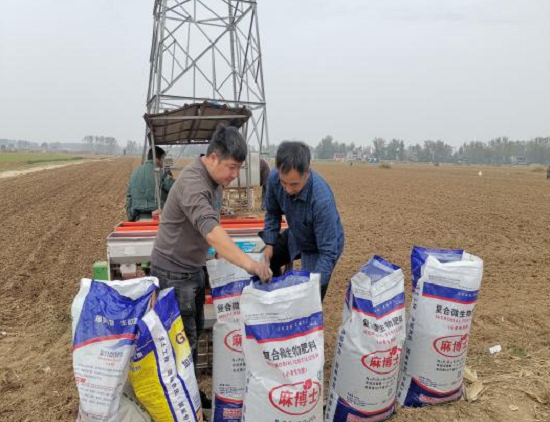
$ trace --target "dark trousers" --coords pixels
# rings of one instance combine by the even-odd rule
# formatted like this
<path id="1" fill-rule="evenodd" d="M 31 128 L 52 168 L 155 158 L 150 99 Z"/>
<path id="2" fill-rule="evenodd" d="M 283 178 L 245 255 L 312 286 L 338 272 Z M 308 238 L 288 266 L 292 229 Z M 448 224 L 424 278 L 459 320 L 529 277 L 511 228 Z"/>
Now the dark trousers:
<path id="1" fill-rule="evenodd" d="M 167 271 L 153 265 L 151 267 L 151 275 L 159 279 L 161 289 L 174 287 L 179 306 L 180 311 L 184 326 L 184 330 L 190 345 L 193 355 L 193 362 L 196 363 L 197 359 L 198 341 L 204 327 L 205 278 L 203 270 L 192 273 L 183 273 Z"/>
<path id="2" fill-rule="evenodd" d="M 270 262 L 270 268 L 273 273 L 273 277 L 278 277 L 282 275 L 283 272 L 282 267 L 286 266 L 292 262 L 290 255 L 288 244 L 288 230 L 285 230 L 279 237 L 277 241 L 273 246 L 273 255 Z M 321 285 L 321 298 L 323 302 L 325 296 L 328 289 L 328 283 L 325 285 Z M 300 254 L 294 258 L 300 260 L 301 256 Z"/>

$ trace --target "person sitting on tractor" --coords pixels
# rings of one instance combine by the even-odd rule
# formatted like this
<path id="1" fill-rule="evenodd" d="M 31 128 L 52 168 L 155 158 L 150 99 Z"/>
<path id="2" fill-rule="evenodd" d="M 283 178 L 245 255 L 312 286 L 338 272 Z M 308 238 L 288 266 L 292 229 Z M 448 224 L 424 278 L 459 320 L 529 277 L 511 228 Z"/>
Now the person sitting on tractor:
<path id="1" fill-rule="evenodd" d="M 146 218 L 152 218 L 152 212 L 159 208 L 156 199 L 155 179 L 154 172 L 156 167 L 162 168 L 166 153 L 161 147 L 155 146 L 155 162 L 153 162 L 153 152 L 152 147 L 148 152 L 147 157 L 147 161 L 132 173 L 127 190 L 126 197 L 126 210 L 128 221 L 136 221 Z M 168 197 L 168 193 L 175 182 L 170 171 L 161 171 L 159 175 L 159 181 L 161 196 L 161 208 Z"/>

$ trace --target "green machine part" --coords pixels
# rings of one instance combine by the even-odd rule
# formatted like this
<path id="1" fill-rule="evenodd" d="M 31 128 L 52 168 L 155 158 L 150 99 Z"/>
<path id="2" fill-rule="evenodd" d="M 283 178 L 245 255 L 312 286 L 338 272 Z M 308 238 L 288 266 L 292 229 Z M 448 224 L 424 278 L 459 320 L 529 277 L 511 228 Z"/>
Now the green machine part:
<path id="1" fill-rule="evenodd" d="M 100 280 L 109 280 L 108 271 L 108 262 L 106 261 L 96 261 L 93 265 L 93 279 Z"/>

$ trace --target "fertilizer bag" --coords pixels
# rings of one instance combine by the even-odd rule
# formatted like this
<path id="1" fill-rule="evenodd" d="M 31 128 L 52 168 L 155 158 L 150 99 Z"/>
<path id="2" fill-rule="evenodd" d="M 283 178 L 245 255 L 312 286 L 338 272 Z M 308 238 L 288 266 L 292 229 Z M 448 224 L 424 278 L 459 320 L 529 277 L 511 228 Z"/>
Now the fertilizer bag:
<path id="1" fill-rule="evenodd" d="M 402 269 L 375 255 L 351 280 L 348 287 L 343 324 L 339 327 L 339 335 L 334 356 L 325 422 L 356 422 L 381 421 L 391 416 L 395 411 L 395 403 L 401 352 L 405 338 L 404 277 Z"/>
<path id="2" fill-rule="evenodd" d="M 240 302 L 243 339 L 243 350 L 246 367 L 246 384 L 243 407 L 243 422 L 284 422 L 323 421 L 323 375 L 324 353 L 323 317 L 321 305 L 319 275 L 301 271 L 290 271 L 281 277 L 275 278 L 271 284 L 262 284 L 256 281 L 244 288 Z"/>
<path id="3" fill-rule="evenodd" d="M 213 329 L 213 397 L 212 422 L 231 422 L 240 421 L 242 416 L 242 405 L 245 386 L 245 364 L 242 349 L 242 339 L 240 317 L 240 299 L 243 288 L 251 283 L 251 275 L 242 269 L 230 263 L 224 259 L 207 260 L 207 268 L 211 287 L 216 319 Z M 252 259 L 259 261 L 262 254 L 249 254 Z"/>
<path id="4" fill-rule="evenodd" d="M 398 400 L 402 405 L 415 407 L 448 402 L 461 398 L 461 389 L 474 308 L 477 300 L 482 278 L 483 262 L 480 258 L 462 251 L 459 260 L 449 260 L 443 262 L 429 253 L 425 254 L 424 262 L 420 264 L 420 277 L 413 293 L 412 307 L 407 332 L 403 362 L 403 370 L 398 391 Z"/>
<path id="5" fill-rule="evenodd" d="M 190 346 L 185 335 L 174 288 L 162 290 L 152 310 L 147 313 L 138 323 L 138 328 L 135 353 L 132 360 L 130 379 L 133 388 L 138 399 L 147 410 L 155 422 L 202 422 L 202 413 L 201 404 L 197 382 L 195 376 Z"/>
<path id="6" fill-rule="evenodd" d="M 72 304 L 73 364 L 75 380 L 79 394 L 80 403 L 78 421 L 87 422 L 117 422 L 120 402 L 127 376 L 131 357 L 133 353 L 137 322 L 145 313 L 149 307 L 151 296 L 158 286 L 158 280 L 152 277 L 121 281 L 105 281 L 82 279 L 80 289 Z"/>

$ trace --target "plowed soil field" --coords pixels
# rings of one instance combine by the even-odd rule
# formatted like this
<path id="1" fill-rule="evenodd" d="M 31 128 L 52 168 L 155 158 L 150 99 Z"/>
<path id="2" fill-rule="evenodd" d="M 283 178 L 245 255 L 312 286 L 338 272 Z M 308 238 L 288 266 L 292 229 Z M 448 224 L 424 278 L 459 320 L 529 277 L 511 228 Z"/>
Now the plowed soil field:
<path id="1" fill-rule="evenodd" d="M 545 181 L 545 174 L 526 167 L 478 167 L 394 165 L 389 170 L 374 166 L 325 163 L 314 166 L 332 184 L 346 231 L 346 248 L 333 277 L 325 305 L 327 377 L 329 373 L 347 280 L 375 253 L 404 268 L 410 290 L 410 251 L 413 244 L 444 248 L 463 248 L 485 260 L 485 272 L 468 351 L 468 365 L 477 371 L 484 388 L 476 402 L 463 401 L 431 408 L 401 410 L 393 421 L 550 421 L 550 181 Z M 38 172 L 0 181 L 1 224 L 0 229 L 0 261 L 3 270 L 0 285 L 0 420 L 8 422 L 75 421 L 79 400 L 72 377 L 70 307 L 81 277 L 90 276 L 93 261 L 105 258 L 105 238 L 117 222 L 124 218 L 124 195 L 129 176 L 138 161 L 122 158 Z M 488 347 L 502 345 L 502 353 L 489 354 Z"/>

